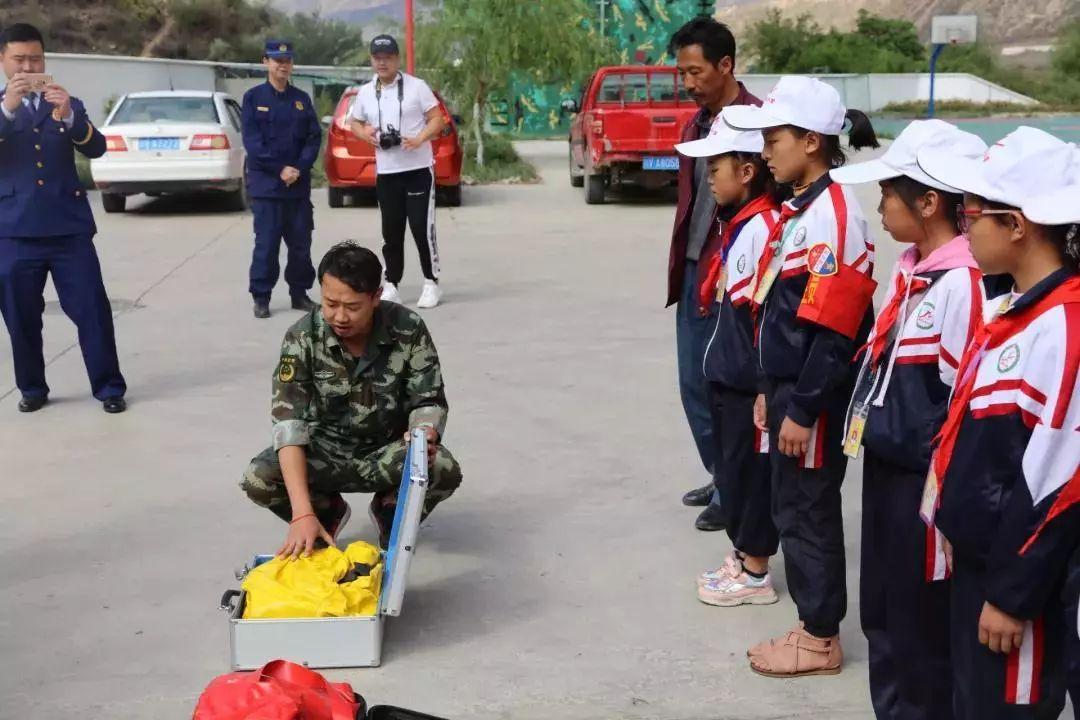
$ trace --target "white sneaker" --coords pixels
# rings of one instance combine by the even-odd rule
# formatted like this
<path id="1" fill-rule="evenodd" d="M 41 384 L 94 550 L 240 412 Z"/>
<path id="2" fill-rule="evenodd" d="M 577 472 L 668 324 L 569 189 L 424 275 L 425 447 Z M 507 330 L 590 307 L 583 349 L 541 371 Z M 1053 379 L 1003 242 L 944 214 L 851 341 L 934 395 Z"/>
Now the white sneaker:
<path id="1" fill-rule="evenodd" d="M 389 282 L 385 282 L 382 289 L 381 299 L 388 302 L 401 303 L 401 297 L 395 284 Z"/>
<path id="2" fill-rule="evenodd" d="M 426 280 L 420 297 L 417 303 L 417 307 L 423 309 L 433 308 L 439 305 L 442 295 L 441 289 L 437 283 L 430 280 Z"/>

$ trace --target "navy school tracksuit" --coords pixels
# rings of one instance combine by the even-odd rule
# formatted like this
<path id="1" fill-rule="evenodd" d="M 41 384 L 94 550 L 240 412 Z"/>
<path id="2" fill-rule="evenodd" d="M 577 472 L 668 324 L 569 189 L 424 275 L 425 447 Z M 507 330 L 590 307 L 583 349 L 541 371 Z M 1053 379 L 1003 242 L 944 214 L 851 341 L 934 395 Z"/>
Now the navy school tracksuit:
<path id="1" fill-rule="evenodd" d="M 949 658 L 949 583 L 940 534 L 921 520 L 918 511 L 929 466 L 931 442 L 944 421 L 958 363 L 979 321 L 984 299 L 981 274 L 962 235 L 920 260 L 914 247 L 904 252 L 894 269 L 885 301 L 870 337 L 848 413 L 845 452 L 854 458 L 860 444 L 865 447 L 860 586 L 860 618 L 869 645 L 869 677 L 872 701 L 878 720 L 947 720 L 952 717 L 952 679 Z"/>
<path id="2" fill-rule="evenodd" d="M 293 300 L 304 298 L 314 283 L 316 274 L 310 256 L 313 227 L 313 209 L 310 197 L 310 170 L 318 158 L 322 131 L 310 97 L 292 84 L 280 93 L 268 81 L 248 90 L 242 99 L 242 133 L 246 154 L 246 181 L 254 218 L 255 245 L 249 275 L 249 291 L 257 302 L 268 302 L 279 277 L 279 245 L 284 238 L 287 249 L 286 280 Z M 300 170 L 300 179 L 287 187 L 279 175 L 287 165 Z"/>
<path id="3" fill-rule="evenodd" d="M 1074 710 L 1076 720 L 1080 720 L 1080 543 L 1078 543 L 1068 563 L 1063 593 L 1063 604 L 1065 608 L 1065 621 L 1067 630 L 1066 643 L 1066 670 L 1068 677 L 1068 691 Z M 1076 524 L 1080 522 L 1075 504 L 1070 511 L 1070 517 L 1066 521 Z"/>
<path id="4" fill-rule="evenodd" d="M 716 261 L 719 271 L 715 285 L 709 281 L 705 287 L 714 288 L 720 299 L 713 333 L 704 351 L 703 372 L 709 382 L 717 460 L 713 473 L 723 472 L 724 483 L 717 478 L 717 486 L 723 488 L 722 506 L 728 535 L 736 551 L 756 557 L 769 557 L 776 553 L 779 540 L 771 515 L 770 469 L 768 451 L 768 435 L 757 430 L 753 421 L 753 408 L 757 393 L 758 359 L 753 343 L 753 321 L 750 308 L 753 279 L 759 258 L 778 217 L 774 201 L 764 195 L 747 203 L 725 224 Z"/>
<path id="5" fill-rule="evenodd" d="M 752 301 L 757 309 L 757 343 L 760 365 L 759 388 L 767 397 L 771 463 L 773 515 L 783 549 L 788 587 L 807 632 L 819 637 L 836 636 L 847 605 L 841 490 L 847 460 L 842 451 L 844 417 L 857 369 L 852 362 L 856 348 L 864 343 L 873 318 L 871 309 L 873 248 L 867 237 L 866 222 L 851 190 L 836 184 L 826 175 L 797 197 L 782 206 L 780 232 L 774 234 L 759 265 Z M 812 430 L 808 453 L 795 459 L 782 455 L 777 448 L 777 439 L 784 417 Z"/>
<path id="6" fill-rule="evenodd" d="M 953 545 L 951 608 L 951 654 L 954 671 L 955 713 L 958 720 L 993 720 L 997 718 L 1057 718 L 1064 704 L 1066 621 L 1063 599 L 1067 565 L 1080 537 L 1076 473 L 1080 450 L 1080 386 L 1080 278 L 1072 270 L 1060 269 L 1018 298 L 1007 295 L 987 302 L 983 321 L 961 363 L 948 415 L 935 452 L 928 490 L 937 487 L 936 526 Z M 978 622 L 985 601 L 1025 622 L 1023 644 L 1009 655 L 994 653 L 978 642 Z M 934 506 L 932 491 L 923 511 Z"/>

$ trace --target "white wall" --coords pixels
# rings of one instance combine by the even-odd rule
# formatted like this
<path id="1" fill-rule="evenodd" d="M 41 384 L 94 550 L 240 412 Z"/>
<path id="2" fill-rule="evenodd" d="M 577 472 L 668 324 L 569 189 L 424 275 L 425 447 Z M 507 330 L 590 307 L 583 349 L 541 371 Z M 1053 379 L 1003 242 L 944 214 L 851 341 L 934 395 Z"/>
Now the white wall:
<path id="1" fill-rule="evenodd" d="M 929 101 L 930 76 L 926 73 L 906 74 L 881 74 L 859 75 L 839 74 L 821 75 L 815 76 L 836 87 L 846 105 L 866 111 L 876 111 L 894 102 Z M 938 73 L 936 77 L 935 100 L 962 100 L 980 103 L 998 101 L 1032 105 L 1038 104 L 1036 100 L 985 80 L 976 76 L 964 73 Z M 781 76 L 777 75 L 742 74 L 738 76 L 752 93 L 763 98 Z"/>
<path id="2" fill-rule="evenodd" d="M 83 100 L 92 121 L 98 124 L 104 121 L 106 104 L 109 100 L 131 92 L 175 89 L 186 90 L 226 91 L 239 99 L 247 88 L 263 80 L 261 64 L 225 63 L 99 55 L 48 53 L 46 57 L 47 72 L 74 95 Z M 314 93 L 313 77 L 327 77 L 352 82 L 367 78 L 371 69 L 355 67 L 299 66 L 295 68 L 294 84 L 310 94 Z M 225 77 L 227 70 L 238 70 L 240 75 L 251 73 L 257 77 Z"/>

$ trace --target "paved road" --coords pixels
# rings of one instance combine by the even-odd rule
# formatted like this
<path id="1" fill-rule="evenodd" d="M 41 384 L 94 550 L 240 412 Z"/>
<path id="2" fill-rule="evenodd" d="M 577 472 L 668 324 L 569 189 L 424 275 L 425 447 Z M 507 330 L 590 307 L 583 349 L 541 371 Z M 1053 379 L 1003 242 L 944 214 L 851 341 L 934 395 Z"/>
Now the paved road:
<path id="1" fill-rule="evenodd" d="M 638 196 L 601 207 L 588 207 L 566 181 L 562 143 L 532 143 L 523 147 L 544 173 L 543 185 L 468 189 L 461 209 L 439 210 L 447 303 L 426 315 L 443 357 L 452 408 L 447 443 L 464 464 L 466 484 L 425 526 L 402 617 L 391 622 L 382 669 L 330 673 L 349 680 L 372 701 L 412 706 L 457 718 L 698 718 L 869 717 L 864 643 L 858 628 L 856 593 L 842 632 L 849 663 L 838 678 L 773 681 L 750 674 L 743 653 L 752 642 L 787 629 L 794 616 L 789 598 L 769 608 L 723 610 L 702 605 L 694 597 L 693 576 L 727 552 L 725 537 L 692 530 L 693 511 L 678 504 L 681 492 L 702 482 L 675 390 L 672 312 L 662 309 L 671 203 Z M 153 201 L 120 216 L 99 213 L 99 245 L 115 310 L 122 364 L 131 386 L 129 413 L 107 417 L 90 397 L 72 327 L 51 302 L 45 322 L 53 405 L 31 417 L 16 414 L 9 346 L 0 350 L 0 578 L 0 717 L 180 718 L 188 715 L 204 683 L 227 668 L 227 623 L 215 606 L 234 569 L 254 552 L 273 550 L 284 532 L 276 518 L 249 505 L 236 486 L 247 460 L 269 443 L 268 390 L 282 332 L 296 317 L 280 292 L 271 321 L 252 320 L 245 278 L 251 243 L 250 216 L 214 210 L 202 202 Z M 347 237 L 378 247 L 378 215 L 373 208 L 329 210 L 321 193 L 316 196 L 316 253 Z M 856 582 L 859 469 L 853 466 L 845 489 L 851 582 Z M 357 512 L 345 539 L 374 538 L 363 512 Z M 403 294 L 414 301 L 420 287 L 413 253 Z M 879 237 L 880 267 L 888 267 L 896 251 Z"/>

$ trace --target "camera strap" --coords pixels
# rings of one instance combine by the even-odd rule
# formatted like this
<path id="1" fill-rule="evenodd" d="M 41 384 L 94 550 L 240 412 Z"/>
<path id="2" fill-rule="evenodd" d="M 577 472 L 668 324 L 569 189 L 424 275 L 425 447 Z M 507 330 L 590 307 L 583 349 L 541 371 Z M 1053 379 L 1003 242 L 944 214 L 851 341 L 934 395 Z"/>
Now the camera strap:
<path id="1" fill-rule="evenodd" d="M 397 93 L 399 105 L 399 124 L 396 129 L 400 132 L 402 128 L 403 118 L 404 74 L 399 73 L 397 77 Z M 379 125 L 380 132 L 383 131 L 383 123 L 381 103 L 382 87 L 381 79 L 376 77 L 375 94 L 377 102 Z"/>

